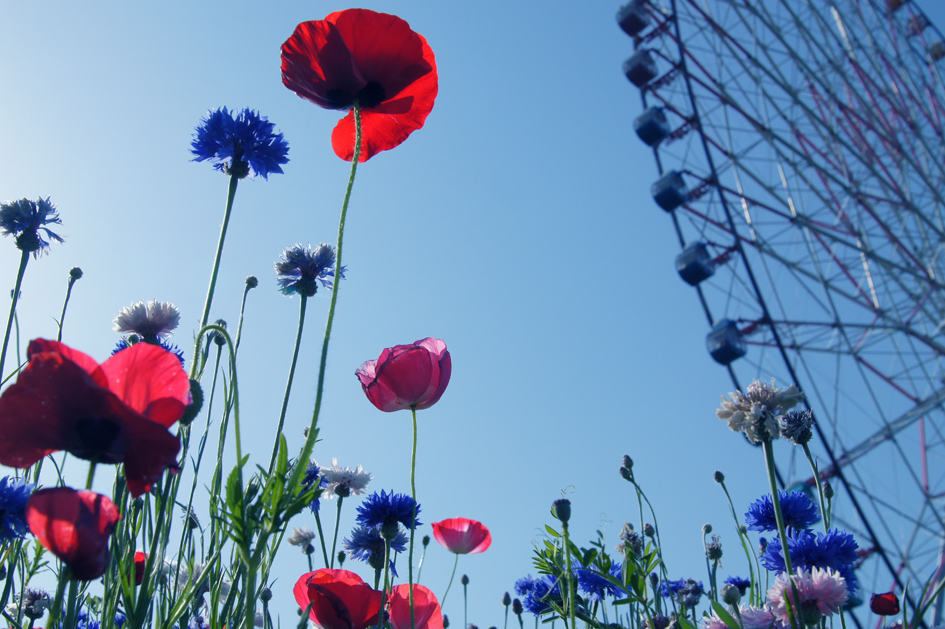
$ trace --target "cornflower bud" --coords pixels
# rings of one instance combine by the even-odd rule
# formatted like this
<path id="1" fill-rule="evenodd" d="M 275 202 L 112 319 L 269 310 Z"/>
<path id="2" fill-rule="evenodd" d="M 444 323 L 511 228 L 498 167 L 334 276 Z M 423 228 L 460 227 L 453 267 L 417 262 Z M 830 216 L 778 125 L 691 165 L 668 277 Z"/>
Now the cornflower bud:
<path id="1" fill-rule="evenodd" d="M 461 584 L 466 587 L 469 583 L 469 579 L 467 575 L 463 574 L 461 578 Z"/>
<path id="2" fill-rule="evenodd" d="M 655 536 L 655 529 L 652 524 L 646 522 L 643 526 L 643 532 L 645 536 L 652 538 Z"/>
<path id="3" fill-rule="evenodd" d="M 634 465 L 633 461 L 629 455 L 624 455 L 622 458 L 622 466 L 628 468 L 626 469 L 632 470 L 633 465 Z"/>
<path id="4" fill-rule="evenodd" d="M 513 613 L 520 617 L 523 612 L 523 606 L 519 598 L 515 598 L 512 602 L 512 609 Z"/>
<path id="5" fill-rule="evenodd" d="M 825 499 L 831 499 L 835 496 L 834 491 L 830 482 L 825 480 L 823 483 L 823 491 Z"/>
<path id="6" fill-rule="evenodd" d="M 449 621 L 448 616 L 444 614 L 443 617 L 443 625 L 444 629 L 448 629 L 449 627 Z"/>
<path id="7" fill-rule="evenodd" d="M 628 481 L 633 482 L 633 475 L 631 469 L 624 466 L 621 466 L 619 469 L 620 476 L 624 479 Z"/>
<path id="8" fill-rule="evenodd" d="M 512 603 L 511 598 L 509 592 L 505 592 L 502 597 L 501 601 L 503 606 L 507 607 Z"/>
<path id="9" fill-rule="evenodd" d="M 707 523 L 703 525 L 702 529 L 703 535 L 707 535 L 711 533 L 713 529 L 711 524 Z"/>
<path id="10" fill-rule="evenodd" d="M 346 553 L 343 551 L 339 551 L 337 555 L 337 558 L 339 563 L 339 567 L 341 567 L 346 559 Z"/>
<path id="11" fill-rule="evenodd" d="M 425 549 L 429 544 L 431 540 L 431 539 L 429 535 L 424 535 L 422 539 L 422 545 Z"/>
<path id="12" fill-rule="evenodd" d="M 255 276 L 251 275 L 246 278 L 245 282 L 246 286 L 250 289 L 256 288 L 258 285 L 258 280 Z"/>
<path id="13" fill-rule="evenodd" d="M 73 282 L 79 280 L 83 275 L 83 270 L 79 267 L 74 267 L 69 271 L 70 278 Z"/>
<path id="14" fill-rule="evenodd" d="M 269 587 L 264 587 L 260 594 L 260 598 L 263 602 L 267 602 L 271 600 L 272 596 L 272 593 Z"/>
<path id="15" fill-rule="evenodd" d="M 741 598 L 741 594 L 738 588 L 731 584 L 725 584 L 721 590 L 722 601 L 727 604 L 733 606 L 738 605 Z"/>
<path id="16" fill-rule="evenodd" d="M 715 471 L 713 477 L 715 482 L 720 484 L 724 482 L 725 478 L 723 473 L 720 471 Z"/>

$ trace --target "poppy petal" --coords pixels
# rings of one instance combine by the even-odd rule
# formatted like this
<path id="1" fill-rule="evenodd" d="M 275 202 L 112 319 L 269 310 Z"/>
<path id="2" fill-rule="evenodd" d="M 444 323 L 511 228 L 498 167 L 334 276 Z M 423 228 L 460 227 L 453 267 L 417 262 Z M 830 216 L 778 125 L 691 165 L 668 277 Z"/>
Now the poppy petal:
<path id="1" fill-rule="evenodd" d="M 187 375 L 176 356 L 160 347 L 145 343 L 140 343 L 115 354 L 100 365 L 108 381 L 108 388 L 118 396 L 126 405 L 149 419 L 169 428 L 180 418 L 191 401 L 190 384 Z"/>
<path id="2" fill-rule="evenodd" d="M 449 551 L 458 554 L 472 554 L 482 552 L 488 549 L 492 541 L 490 530 L 477 521 L 465 518 L 452 518 L 433 524 L 434 534 L 435 539 Z"/>
<path id="3" fill-rule="evenodd" d="M 45 547 L 58 557 L 70 568 L 73 578 L 81 580 L 95 580 L 105 573 L 109 560 L 109 538 L 120 518 L 117 507 L 105 496 L 89 491 L 79 491 L 66 487 L 37 490 L 30 498 L 26 510 L 26 517 L 31 531 Z"/>
<path id="4" fill-rule="evenodd" d="M 295 92 L 302 98 L 326 109 L 345 109 L 351 106 L 353 99 L 366 84 L 359 74 L 345 41 L 334 24 L 326 20 L 299 23 L 292 36 L 282 45 L 282 75 L 284 85 Z"/>
<path id="5" fill-rule="evenodd" d="M 417 629 L 443 629 L 443 621 L 441 607 L 432 591 L 420 584 L 414 584 L 413 588 L 414 608 L 414 622 L 413 626 Z M 393 629 L 411 629 L 411 619 L 409 597 L 410 585 L 402 584 L 392 588 L 390 599 L 390 622 Z"/>

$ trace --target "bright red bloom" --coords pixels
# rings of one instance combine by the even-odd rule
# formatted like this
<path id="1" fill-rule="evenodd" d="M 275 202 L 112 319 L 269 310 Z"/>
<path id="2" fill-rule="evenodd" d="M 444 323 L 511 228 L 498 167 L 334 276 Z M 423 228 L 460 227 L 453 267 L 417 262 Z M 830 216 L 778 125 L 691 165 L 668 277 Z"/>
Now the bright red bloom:
<path id="1" fill-rule="evenodd" d="M 97 579 L 105 573 L 110 558 L 109 539 L 120 517 L 117 507 L 105 496 L 93 492 L 65 487 L 58 487 L 38 490 L 29 499 L 26 509 L 26 519 L 32 533 L 38 538 L 42 545 L 64 562 L 72 570 L 72 578 L 85 581 Z"/>
<path id="2" fill-rule="evenodd" d="M 140 585 L 142 583 L 146 566 L 147 556 L 144 552 L 136 551 L 134 557 L 135 579 L 135 584 Z"/>
<path id="3" fill-rule="evenodd" d="M 898 597 L 892 592 L 880 594 L 873 594 L 870 601 L 870 608 L 872 612 L 878 615 L 886 616 L 897 615 L 900 611 L 900 603 Z"/>
<path id="4" fill-rule="evenodd" d="M 416 629 L 444 629 L 443 619 L 440 605 L 432 591 L 422 585 L 414 584 L 413 588 L 414 600 L 414 616 Z M 409 597 L 410 587 L 406 584 L 393 587 L 390 596 L 390 622 L 393 629 L 411 629 L 411 624 Z"/>
<path id="5" fill-rule="evenodd" d="M 421 128 L 433 107 L 438 88 L 438 76 L 434 55 L 424 37 L 411 30 L 407 22 L 395 16 L 362 9 L 349 9 L 328 15 L 324 20 L 304 22 L 298 25 L 293 34 L 282 46 L 282 75 L 284 85 L 306 100 L 326 109 L 348 110 L 357 98 L 362 112 L 362 143 L 359 161 L 365 161 L 379 152 L 399 146 L 414 130 Z M 356 131 L 353 110 L 339 122 L 332 134 L 332 146 L 338 156 L 347 161 L 353 160 Z"/>
<path id="6" fill-rule="evenodd" d="M 419 410 L 428 408 L 438 401 L 447 387 L 451 374 L 451 358 L 444 342 L 433 338 L 426 338 L 409 345 L 400 345 L 383 350 L 378 359 L 366 361 L 355 371 L 368 398 L 380 411 L 390 412 L 412 408 Z"/>
<path id="7" fill-rule="evenodd" d="M 356 574 L 347 570 L 335 569 L 321 569 L 301 576 L 295 585 L 294 592 L 297 603 L 304 610 L 311 602 L 310 618 L 323 629 L 363 629 L 377 623 L 378 616 L 381 606 L 382 593 L 373 589 Z"/>
<path id="8" fill-rule="evenodd" d="M 465 518 L 453 518 L 433 523 L 434 538 L 449 551 L 458 554 L 472 554 L 482 552 L 488 549 L 492 541 L 491 534 L 487 527 L 477 521 Z"/>
<path id="9" fill-rule="evenodd" d="M 133 497 L 146 493 L 167 467 L 175 467 L 181 440 L 166 429 L 179 419 L 191 401 L 189 380 L 177 357 L 158 346 L 140 343 L 117 353 L 100 365 L 94 359 L 61 343 L 39 339 L 31 342 L 28 349 L 29 364 L 18 376 L 17 382 L 7 388 L 0 397 L 0 464 L 20 468 L 28 467 L 50 453 L 64 449 L 77 457 L 102 463 L 124 463 L 128 488 Z"/>

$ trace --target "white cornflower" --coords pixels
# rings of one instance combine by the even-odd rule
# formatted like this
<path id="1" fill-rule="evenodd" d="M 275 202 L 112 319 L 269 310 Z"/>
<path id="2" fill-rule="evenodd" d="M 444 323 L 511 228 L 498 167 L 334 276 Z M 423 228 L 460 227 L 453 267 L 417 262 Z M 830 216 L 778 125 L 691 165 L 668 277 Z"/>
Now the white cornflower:
<path id="1" fill-rule="evenodd" d="M 737 391 L 729 394 L 731 401 L 724 397 L 720 408 L 716 410 L 718 418 L 727 421 L 730 429 L 736 432 L 743 432 L 751 443 L 756 445 L 766 440 L 779 438 L 778 416 L 802 401 L 804 396 L 794 385 L 784 388 L 775 388 L 773 378 L 769 385 L 756 380 L 747 387 L 747 395 Z"/>
<path id="2" fill-rule="evenodd" d="M 159 338 L 165 338 L 179 325 L 180 315 L 178 310 L 172 303 L 153 300 L 146 303 L 142 301 L 122 309 L 114 320 L 114 330 L 120 334 L 128 334 L 135 333 L 147 340 L 153 340 Z"/>
<path id="3" fill-rule="evenodd" d="M 372 475 L 364 471 L 362 466 L 358 466 L 356 470 L 339 467 L 336 458 L 332 458 L 332 467 L 321 467 L 321 474 L 325 484 L 325 495 L 330 499 L 335 495 L 345 497 L 363 494 L 369 482 L 373 479 Z"/>
<path id="4" fill-rule="evenodd" d="M 315 536 L 314 532 L 306 528 L 295 528 L 287 541 L 290 545 L 297 546 L 304 548 L 311 543 Z"/>

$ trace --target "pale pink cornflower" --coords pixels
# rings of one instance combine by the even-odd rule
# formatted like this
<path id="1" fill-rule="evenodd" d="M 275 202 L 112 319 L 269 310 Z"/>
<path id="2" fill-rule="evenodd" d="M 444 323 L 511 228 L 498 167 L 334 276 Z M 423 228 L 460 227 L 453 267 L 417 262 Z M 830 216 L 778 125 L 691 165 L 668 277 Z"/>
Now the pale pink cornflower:
<path id="1" fill-rule="evenodd" d="M 325 487 L 323 495 L 329 499 L 336 495 L 343 497 L 363 494 L 373 476 L 367 472 L 359 465 L 355 470 L 345 467 L 340 467 L 336 459 L 332 459 L 332 467 L 320 467 L 320 473 L 325 483 Z"/>
<path id="2" fill-rule="evenodd" d="M 738 391 L 729 393 L 730 400 L 723 397 L 721 408 L 716 410 L 717 417 L 727 422 L 730 429 L 736 432 L 743 432 L 751 443 L 757 445 L 763 441 L 777 439 L 779 435 L 778 416 L 792 408 L 804 399 L 804 395 L 793 385 L 783 388 L 776 387 L 773 380 L 768 384 L 755 380 L 747 387 L 745 395 Z"/>
<path id="3" fill-rule="evenodd" d="M 790 625 L 785 598 L 791 601 L 792 608 L 802 625 L 811 625 L 823 618 L 839 611 L 849 598 L 846 581 L 837 571 L 827 570 L 815 567 L 809 570 L 805 568 L 798 568 L 792 576 L 800 602 L 795 601 L 790 579 L 783 573 L 777 576 L 774 585 L 767 591 L 767 605 L 776 618 L 786 626 Z"/>

